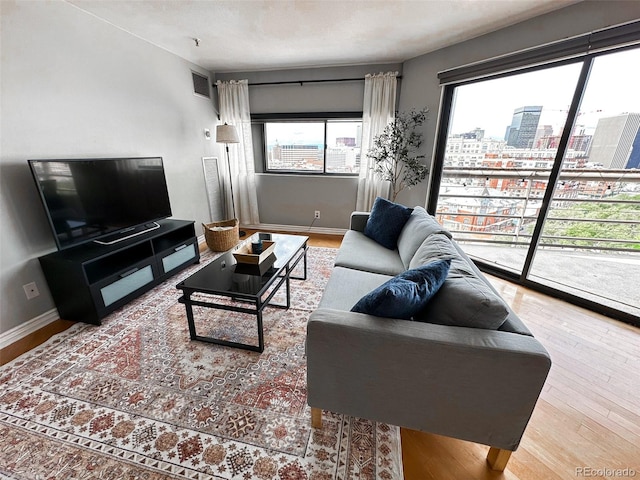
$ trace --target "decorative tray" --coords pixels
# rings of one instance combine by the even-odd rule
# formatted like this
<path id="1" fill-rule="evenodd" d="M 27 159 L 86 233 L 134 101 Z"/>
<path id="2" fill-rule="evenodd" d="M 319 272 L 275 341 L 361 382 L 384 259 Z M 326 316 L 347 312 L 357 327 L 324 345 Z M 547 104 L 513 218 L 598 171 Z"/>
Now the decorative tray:
<path id="1" fill-rule="evenodd" d="M 275 246 L 275 242 L 266 240 L 262 242 L 263 244 L 263 251 L 259 254 L 255 254 L 251 253 L 251 242 L 247 242 L 236 250 L 233 255 L 238 263 L 253 264 L 260 264 L 274 252 Z"/>

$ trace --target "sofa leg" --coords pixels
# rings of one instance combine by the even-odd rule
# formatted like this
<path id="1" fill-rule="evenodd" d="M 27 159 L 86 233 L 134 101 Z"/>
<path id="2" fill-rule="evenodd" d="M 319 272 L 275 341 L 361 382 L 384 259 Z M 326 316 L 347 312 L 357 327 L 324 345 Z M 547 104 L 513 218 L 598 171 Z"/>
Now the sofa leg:
<path id="1" fill-rule="evenodd" d="M 321 429 L 322 427 L 322 409 L 313 407 L 311 409 L 311 416 L 312 418 L 311 423 L 313 428 L 316 428 Z"/>
<path id="2" fill-rule="evenodd" d="M 495 447 L 491 447 L 488 453 L 487 457 L 487 461 L 492 470 L 500 471 L 504 471 L 513 451 L 501 449 Z"/>

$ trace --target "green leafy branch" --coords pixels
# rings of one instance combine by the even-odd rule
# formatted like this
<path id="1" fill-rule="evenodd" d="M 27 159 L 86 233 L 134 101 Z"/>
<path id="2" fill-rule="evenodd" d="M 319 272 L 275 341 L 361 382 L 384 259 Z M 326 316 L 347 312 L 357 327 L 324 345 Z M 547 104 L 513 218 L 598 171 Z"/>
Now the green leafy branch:
<path id="1" fill-rule="evenodd" d="M 422 133 L 417 132 L 416 128 L 420 126 L 426 121 L 428 109 L 417 110 L 413 109 L 407 112 L 399 113 L 374 140 L 373 148 L 367 153 L 367 157 L 374 162 L 373 171 L 383 180 L 390 182 L 391 188 L 391 200 L 394 201 L 399 193 L 406 188 L 411 188 L 424 180 L 429 172 L 423 161 L 426 155 L 418 154 L 419 149 L 422 144 Z"/>

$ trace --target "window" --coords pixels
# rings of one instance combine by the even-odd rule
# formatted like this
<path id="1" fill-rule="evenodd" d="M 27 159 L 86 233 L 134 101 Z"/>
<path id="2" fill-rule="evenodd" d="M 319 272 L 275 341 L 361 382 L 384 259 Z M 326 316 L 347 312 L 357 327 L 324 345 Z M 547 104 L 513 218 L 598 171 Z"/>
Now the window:
<path id="1" fill-rule="evenodd" d="M 318 174 L 357 174 L 359 170 L 362 121 L 354 119 L 325 119 L 321 120 L 264 122 L 265 164 L 265 172 L 288 172 Z"/>
<path id="2" fill-rule="evenodd" d="M 449 228 L 468 254 L 489 270 L 527 285 L 558 293 L 568 299 L 621 319 L 640 325 L 640 290 L 629 287 L 628 280 L 640 275 L 640 131 L 640 97 L 636 94 L 635 69 L 640 62 L 640 48 L 627 48 L 597 53 L 567 62 L 545 65 L 512 73 L 446 85 L 444 116 L 449 117 L 437 148 L 437 180 L 429 207 L 441 223 Z M 454 146 L 481 145 L 485 156 L 472 166 L 470 149 L 453 156 Z"/>

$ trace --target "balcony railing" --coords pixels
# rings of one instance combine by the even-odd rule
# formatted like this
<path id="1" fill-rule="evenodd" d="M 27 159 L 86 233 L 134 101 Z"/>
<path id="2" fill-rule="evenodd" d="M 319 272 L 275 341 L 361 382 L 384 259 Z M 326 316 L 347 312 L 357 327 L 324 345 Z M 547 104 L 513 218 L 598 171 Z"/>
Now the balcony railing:
<path id="1" fill-rule="evenodd" d="M 547 169 L 520 170 L 500 168 L 468 168 L 460 169 L 446 168 L 443 172 L 437 212 L 437 219 L 450 229 L 457 239 L 472 242 L 515 245 L 528 245 L 532 236 L 533 226 L 536 222 L 551 170 Z M 640 170 L 567 169 L 560 173 L 559 180 L 538 246 L 629 252 L 640 252 Z M 555 226 L 554 231 L 571 230 L 581 230 L 566 228 L 573 224 L 595 224 L 608 225 L 607 236 L 551 234 L 548 227 Z M 585 216 L 576 216 L 577 207 L 583 207 Z M 612 205 L 625 208 L 612 209 Z"/>
<path id="2" fill-rule="evenodd" d="M 519 275 L 526 275 L 527 279 L 640 319 L 640 289 L 634 288 L 640 281 L 640 170 L 600 170 L 568 169 L 561 171 L 543 227 L 538 238 L 534 257 L 529 259 L 528 254 L 551 173 L 551 169 L 466 168 L 445 167 L 442 174 L 436 217 L 472 257 Z"/>

